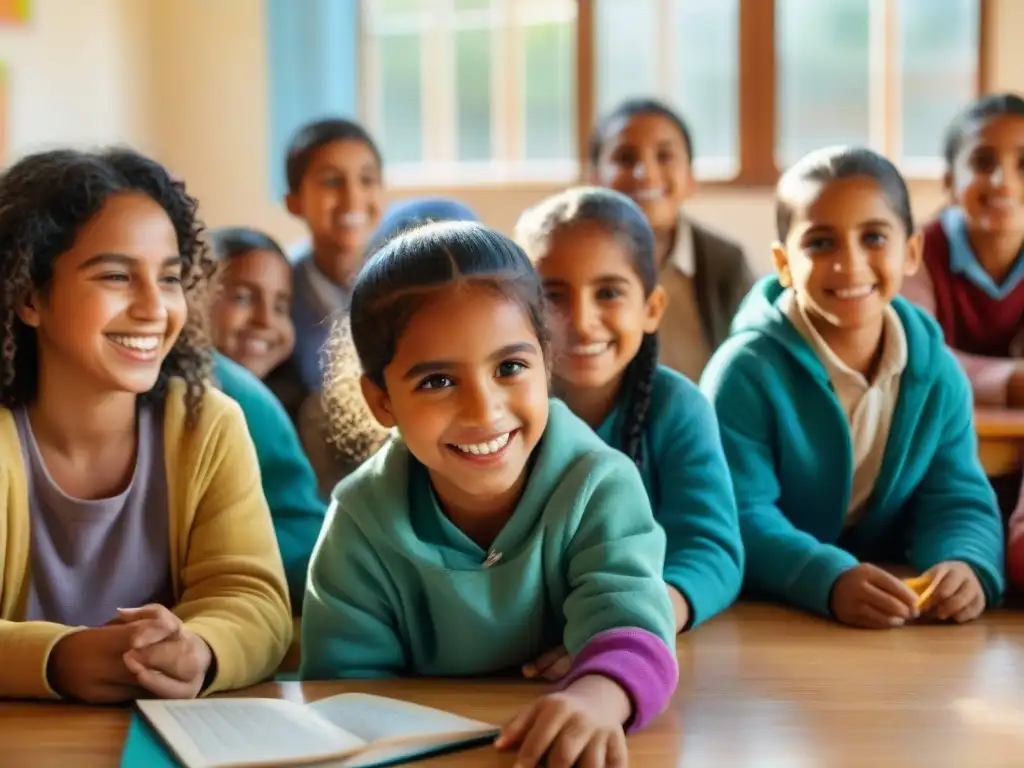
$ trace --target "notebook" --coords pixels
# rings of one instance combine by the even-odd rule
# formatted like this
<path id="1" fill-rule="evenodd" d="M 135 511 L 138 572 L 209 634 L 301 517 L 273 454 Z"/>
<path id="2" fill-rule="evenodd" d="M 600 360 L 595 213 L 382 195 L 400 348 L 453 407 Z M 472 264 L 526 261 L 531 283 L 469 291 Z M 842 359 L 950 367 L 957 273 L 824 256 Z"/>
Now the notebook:
<path id="1" fill-rule="evenodd" d="M 439 710 L 394 699 L 349 692 L 306 704 L 274 699 L 226 698 L 195 700 L 141 700 L 136 703 L 140 722 L 133 722 L 122 757 L 121 768 L 180 765 L 184 768 L 251 768 L 267 766 L 313 766 L 327 763 L 336 768 L 368 768 L 401 763 L 435 754 L 492 742 L 500 731 L 498 727 Z"/>

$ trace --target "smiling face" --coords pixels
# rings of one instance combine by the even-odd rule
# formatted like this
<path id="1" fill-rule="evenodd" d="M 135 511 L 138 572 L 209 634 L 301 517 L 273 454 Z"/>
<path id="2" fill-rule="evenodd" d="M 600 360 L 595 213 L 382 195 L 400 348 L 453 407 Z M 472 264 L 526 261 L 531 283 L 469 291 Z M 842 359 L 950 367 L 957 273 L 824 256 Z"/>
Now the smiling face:
<path id="1" fill-rule="evenodd" d="M 55 258 L 52 280 L 44 290 L 35 292 L 18 313 L 21 320 L 37 331 L 40 369 L 48 376 L 78 390 L 86 386 L 101 394 L 118 392 L 145 393 L 156 384 L 162 362 L 175 343 L 188 315 L 181 279 L 181 261 L 175 229 L 164 209 L 146 195 L 125 193 L 109 198 L 103 208 L 81 228 L 71 249 Z"/>
<path id="2" fill-rule="evenodd" d="M 901 289 L 904 276 L 913 274 L 921 262 L 921 240 L 918 234 L 909 237 L 900 219 L 893 211 L 877 182 L 867 176 L 857 176 L 824 183 L 806 182 L 791 201 L 793 214 L 786 242 L 773 247 L 774 260 L 783 285 L 792 286 L 802 307 L 820 332 L 867 327 L 873 323 L 881 323 L 885 308 Z"/>
<path id="3" fill-rule="evenodd" d="M 1016 115 L 1003 115 L 980 123 L 964 141 L 954 161 L 952 170 L 946 180 L 953 200 L 963 208 L 971 228 L 996 234 L 1024 234 L 1024 117 Z"/>
<path id="4" fill-rule="evenodd" d="M 314 152 L 297 191 L 288 195 L 286 202 L 290 212 L 306 221 L 313 240 L 315 262 L 322 272 L 338 285 L 346 285 L 359 267 L 367 241 L 380 220 L 383 202 L 383 190 L 380 166 L 372 149 L 364 142 L 356 140 L 340 140 L 323 145 Z"/>
<path id="5" fill-rule="evenodd" d="M 413 315 L 398 341 L 393 359 L 384 371 L 386 391 L 364 378 L 364 393 L 373 413 L 385 427 L 397 426 L 409 450 L 429 470 L 435 490 L 443 502 L 463 510 L 485 510 L 514 504 L 525 480 L 527 462 L 545 430 L 548 416 L 548 385 L 541 343 L 522 306 L 491 288 L 463 283 L 437 292 Z"/>
<path id="6" fill-rule="evenodd" d="M 691 162 L 683 135 L 672 121 L 661 115 L 650 113 L 641 113 L 625 120 L 610 130 L 604 140 L 596 171 L 598 183 L 630 196 L 641 207 L 654 231 L 667 231 L 675 227 L 681 205 L 691 194 L 693 187 Z"/>
<path id="7" fill-rule="evenodd" d="M 639 350 L 645 333 L 655 333 L 666 305 L 664 291 L 659 286 L 647 297 L 630 255 L 622 241 L 600 225 L 590 222 L 581 222 L 561 229 L 550 239 L 548 249 L 538 261 L 537 267 L 542 279 L 553 323 L 560 331 L 561 345 L 554 357 L 554 376 L 572 389 L 617 389 L 626 369 Z"/>
<path id="8" fill-rule="evenodd" d="M 292 274 L 290 266 L 280 254 L 264 250 L 252 250 L 224 261 L 220 275 L 220 290 L 211 314 L 215 346 L 219 351 L 247 368 L 261 379 L 289 357 L 294 346 L 295 334 L 291 316 Z"/>

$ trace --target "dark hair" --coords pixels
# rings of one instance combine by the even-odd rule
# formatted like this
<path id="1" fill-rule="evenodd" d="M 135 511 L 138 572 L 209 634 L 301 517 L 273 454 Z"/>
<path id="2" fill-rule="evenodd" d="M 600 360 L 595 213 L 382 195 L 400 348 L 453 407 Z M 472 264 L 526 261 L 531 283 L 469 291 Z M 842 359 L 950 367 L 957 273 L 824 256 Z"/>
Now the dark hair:
<path id="1" fill-rule="evenodd" d="M 164 359 L 154 389 L 140 396 L 145 399 L 161 400 L 171 377 L 182 377 L 187 384 L 186 401 L 190 422 L 194 424 L 211 370 L 211 354 L 202 320 L 207 287 L 215 266 L 202 239 L 203 224 L 197 217 L 197 201 L 187 194 L 184 183 L 173 180 L 166 169 L 158 163 L 127 148 L 114 148 L 96 152 L 85 152 L 67 149 L 48 151 L 24 157 L 0 176 L 0 281 L 2 285 L 2 358 L 0 362 L 0 405 L 10 408 L 28 404 L 36 394 L 38 382 L 38 353 L 36 331 L 22 322 L 15 309 L 33 290 L 45 291 L 51 282 L 55 259 L 72 248 L 81 228 L 95 216 L 112 196 L 132 192 L 146 195 L 162 207 L 174 226 L 183 263 L 182 283 L 189 306 L 188 319 L 174 347 Z"/>
<path id="2" fill-rule="evenodd" d="M 478 221 L 478 216 L 470 207 L 456 200 L 442 197 L 429 197 L 405 201 L 397 204 L 388 211 L 369 240 L 365 253 L 369 256 L 399 234 L 426 223 L 441 221 Z"/>
<path id="3" fill-rule="evenodd" d="M 654 234 L 642 210 L 629 197 L 610 189 L 595 187 L 579 187 L 551 196 L 523 214 L 516 226 L 516 237 L 534 263 L 541 261 L 549 250 L 551 240 L 559 233 L 583 223 L 593 223 L 620 240 L 632 259 L 632 265 L 642 284 L 645 297 L 649 297 L 658 285 L 658 269 L 655 254 Z M 622 387 L 626 399 L 621 426 L 623 450 L 639 467 L 642 462 L 642 438 L 649 413 L 652 390 L 659 357 L 658 334 L 645 334 L 639 349 L 625 371 Z"/>
<path id="4" fill-rule="evenodd" d="M 682 137 L 687 154 L 688 162 L 692 164 L 694 157 L 694 153 L 692 133 L 682 116 L 663 101 L 652 98 L 632 98 L 621 102 L 609 112 L 600 118 L 592 130 L 589 138 L 588 155 L 591 167 L 597 167 L 604 144 L 608 134 L 617 123 L 626 122 L 637 116 L 647 114 L 660 116 L 670 121 L 679 131 Z"/>
<path id="5" fill-rule="evenodd" d="M 800 195 L 800 187 L 808 182 L 824 185 L 834 181 L 861 176 L 870 178 L 878 184 L 890 209 L 900 220 L 908 237 L 914 232 L 914 226 L 909 194 L 905 181 L 893 163 L 883 156 L 867 148 L 859 147 L 837 146 L 816 150 L 804 156 L 786 171 L 779 180 L 776 191 L 776 220 L 778 241 L 785 241 L 792 223 L 794 200 Z"/>
<path id="6" fill-rule="evenodd" d="M 340 118 L 326 118 L 306 124 L 295 133 L 289 144 L 286 156 L 286 176 L 289 193 L 296 193 L 299 189 L 315 153 L 325 145 L 340 141 L 354 141 L 363 143 L 371 150 L 379 167 L 383 168 L 383 160 L 379 149 L 368 131 L 356 122 Z"/>
<path id="7" fill-rule="evenodd" d="M 943 155 L 948 171 L 952 169 L 957 156 L 970 132 L 979 124 L 1000 116 L 1011 115 L 1024 117 L 1024 100 L 1017 94 L 1007 92 L 981 96 L 970 103 L 953 119 L 946 131 L 944 138 Z"/>
<path id="8" fill-rule="evenodd" d="M 227 261 L 254 251 L 267 251 L 277 254 L 287 262 L 289 261 L 285 252 L 273 238 L 266 234 L 253 228 L 243 227 L 222 227 L 211 230 L 207 233 L 207 239 L 211 247 L 212 256 L 219 261 Z"/>
<path id="9" fill-rule="evenodd" d="M 509 238 L 478 223 L 466 222 L 442 222 L 427 224 L 402 234 L 392 240 L 366 262 L 355 280 L 351 295 L 350 316 L 352 338 L 363 372 L 379 386 L 384 387 L 384 369 L 392 360 L 400 337 L 412 317 L 437 290 L 460 283 L 473 284 L 492 289 L 521 305 L 546 351 L 548 336 L 544 317 L 543 294 L 539 278 L 523 251 Z"/>

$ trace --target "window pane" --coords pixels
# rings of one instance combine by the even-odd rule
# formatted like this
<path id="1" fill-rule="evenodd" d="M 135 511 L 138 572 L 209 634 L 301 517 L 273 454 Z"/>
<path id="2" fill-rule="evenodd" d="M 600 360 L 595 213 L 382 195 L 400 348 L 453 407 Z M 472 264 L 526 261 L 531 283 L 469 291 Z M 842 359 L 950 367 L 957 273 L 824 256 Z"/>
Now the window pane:
<path id="1" fill-rule="evenodd" d="M 671 101 L 679 107 L 693 134 L 696 170 L 700 173 L 731 175 L 738 171 L 739 17 L 739 0 L 675 0 L 675 32 L 674 37 L 676 88 Z"/>
<path id="2" fill-rule="evenodd" d="M 455 34 L 456 97 L 457 103 L 457 156 L 459 160 L 470 161 L 488 160 L 492 157 L 491 136 L 491 32 L 487 30 L 464 30 Z"/>
<path id="3" fill-rule="evenodd" d="M 941 142 L 946 126 L 965 103 L 976 96 L 979 49 L 979 0 L 901 0 L 899 33 L 902 56 L 901 89 L 903 107 L 901 157 L 922 158 L 941 156 Z"/>
<path id="4" fill-rule="evenodd" d="M 786 167 L 811 150 L 834 144 L 866 144 L 869 139 L 869 3 L 864 0 L 776 0 L 776 44 L 778 90 L 777 101 L 778 146 L 777 154 L 779 165 Z"/>
<path id="5" fill-rule="evenodd" d="M 623 99 L 636 96 L 658 96 L 679 110 L 693 131 L 698 173 L 719 176 L 735 173 L 738 159 L 738 66 L 739 0 L 596 0 L 596 96 L 598 113 L 607 112 Z"/>
<path id="6" fill-rule="evenodd" d="M 388 163 L 418 162 L 422 156 L 422 116 L 420 66 L 420 53 L 421 41 L 418 35 L 401 34 L 378 37 L 379 54 L 381 103 L 381 140 Z"/>
<path id="7" fill-rule="evenodd" d="M 573 82 L 575 78 L 573 23 L 566 21 L 525 26 L 523 30 L 525 71 L 525 156 L 527 160 L 567 159 L 573 156 L 574 95 Z"/>
<path id="8" fill-rule="evenodd" d="M 599 114 L 607 112 L 619 102 L 632 96 L 655 94 L 658 90 L 658 52 L 655 43 L 657 37 L 659 0 L 596 0 L 595 28 L 596 107 Z"/>
<path id="9" fill-rule="evenodd" d="M 423 10 L 427 10 L 427 7 L 432 4 L 432 0 L 373 0 L 371 6 L 371 10 L 382 16 L 394 14 L 414 13 Z"/>

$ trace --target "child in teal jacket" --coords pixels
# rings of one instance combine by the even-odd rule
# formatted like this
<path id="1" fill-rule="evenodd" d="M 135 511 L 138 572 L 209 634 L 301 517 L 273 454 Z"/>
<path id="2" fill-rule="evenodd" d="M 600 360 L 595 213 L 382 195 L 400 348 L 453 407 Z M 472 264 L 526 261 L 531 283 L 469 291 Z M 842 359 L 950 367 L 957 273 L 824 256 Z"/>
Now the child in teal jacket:
<path id="1" fill-rule="evenodd" d="M 549 309 L 562 346 L 554 356 L 554 391 L 610 445 L 623 452 L 638 465 L 658 523 L 667 534 L 664 576 L 674 608 L 677 631 L 692 628 L 727 608 L 738 596 L 742 581 L 743 553 L 734 494 L 713 408 L 697 387 L 679 373 L 659 364 L 658 328 L 666 307 L 666 292 L 658 283 L 654 235 L 642 210 L 625 195 L 609 189 L 584 187 L 557 194 L 522 215 L 516 235 L 541 274 Z"/>
<path id="2" fill-rule="evenodd" d="M 420 675 L 463 677 L 509 672 L 561 641 L 575 660 L 558 693 L 543 695 L 503 729 L 498 748 L 521 746 L 518 764 L 535 767 L 550 750 L 566 762 L 625 763 L 624 729 L 639 729 L 666 705 L 677 680 L 671 608 L 661 578 L 666 538 L 654 520 L 637 468 L 622 454 L 608 447 L 561 403 L 549 401 L 545 328 L 540 283 L 524 253 L 511 240 L 476 223 L 429 224 L 396 237 L 370 259 L 355 281 L 351 307 L 351 334 L 364 371 L 362 386 L 369 407 L 381 424 L 400 433 L 336 488 L 324 530 L 313 556 L 303 613 L 301 678 L 310 679 Z"/>
<path id="3" fill-rule="evenodd" d="M 713 358 L 700 383 L 716 408 L 735 489 L 747 560 L 746 583 L 753 591 L 862 627 L 899 626 L 923 613 L 942 619 L 969 621 L 1000 600 L 1004 589 L 1002 528 L 994 496 L 979 462 L 969 384 L 933 319 L 898 296 L 903 277 L 919 267 L 921 238 L 914 233 L 906 185 L 892 164 L 869 150 L 837 148 L 811 154 L 783 175 L 778 189 L 778 241 L 773 252 L 779 275 L 762 279 L 746 299 L 734 323 L 732 336 Z M 908 564 L 936 583 L 931 600 L 919 609 L 916 596 L 905 583 L 869 562 Z"/>
<path id="4" fill-rule="evenodd" d="M 293 610 L 298 613 L 302 603 L 309 560 L 324 520 L 326 505 L 318 495 L 315 474 L 301 447 L 298 436 L 282 405 L 268 388 L 249 370 L 217 351 L 214 355 L 214 375 L 221 390 L 238 403 L 242 410 L 257 454 L 263 488 L 271 514 L 286 573 Z"/>

